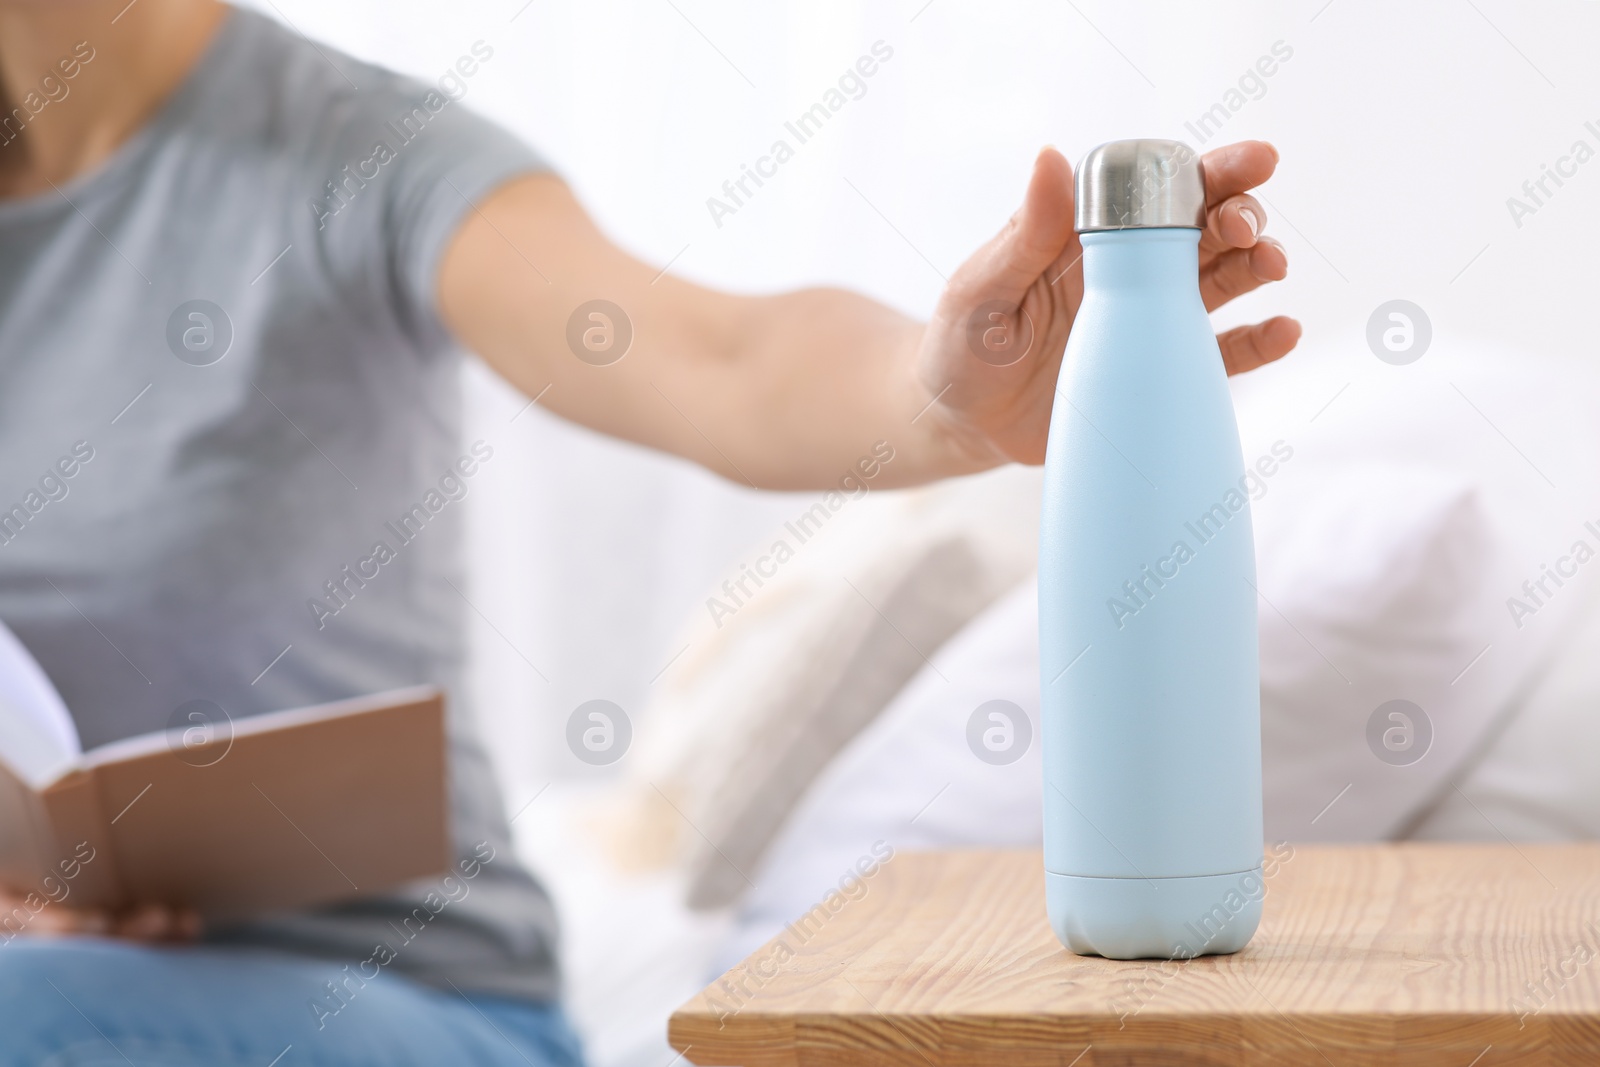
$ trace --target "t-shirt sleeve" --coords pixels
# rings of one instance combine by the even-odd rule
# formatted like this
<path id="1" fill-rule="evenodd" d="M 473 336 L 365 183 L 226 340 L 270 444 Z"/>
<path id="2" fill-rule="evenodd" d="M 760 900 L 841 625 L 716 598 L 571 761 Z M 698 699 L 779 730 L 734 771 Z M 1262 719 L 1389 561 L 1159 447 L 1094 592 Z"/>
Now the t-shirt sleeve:
<path id="1" fill-rule="evenodd" d="M 352 164 L 335 169 L 336 184 L 354 192 L 342 198 L 329 194 L 324 210 L 335 214 L 318 222 L 332 269 L 395 319 L 395 325 L 426 352 L 446 347 L 450 339 L 437 309 L 437 273 L 444 250 L 460 226 L 486 196 L 513 178 L 551 170 L 546 160 L 514 134 L 430 86 L 399 78 L 381 91 L 364 90 L 357 113 L 336 138 Z"/>
<path id="2" fill-rule="evenodd" d="M 459 103 L 449 103 L 412 144 L 420 150 L 395 161 L 399 165 L 386 197 L 388 242 L 387 249 L 402 309 L 429 340 L 443 340 L 446 333 L 436 310 L 437 274 L 443 253 L 453 235 L 484 198 L 511 179 L 551 169 L 548 163 L 518 137 Z"/>

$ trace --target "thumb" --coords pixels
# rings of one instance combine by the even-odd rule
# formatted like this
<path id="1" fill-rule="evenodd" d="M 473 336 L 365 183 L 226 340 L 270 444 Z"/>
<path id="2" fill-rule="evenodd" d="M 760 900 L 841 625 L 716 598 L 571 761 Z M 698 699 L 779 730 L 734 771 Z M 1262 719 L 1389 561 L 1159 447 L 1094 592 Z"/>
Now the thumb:
<path id="1" fill-rule="evenodd" d="M 1060 256 L 1073 237 L 1073 179 L 1071 165 L 1057 149 L 1047 146 L 1039 153 L 1021 206 L 1001 231 L 968 259 L 951 280 L 950 287 L 957 299 L 1020 301 L 1029 288 Z"/>

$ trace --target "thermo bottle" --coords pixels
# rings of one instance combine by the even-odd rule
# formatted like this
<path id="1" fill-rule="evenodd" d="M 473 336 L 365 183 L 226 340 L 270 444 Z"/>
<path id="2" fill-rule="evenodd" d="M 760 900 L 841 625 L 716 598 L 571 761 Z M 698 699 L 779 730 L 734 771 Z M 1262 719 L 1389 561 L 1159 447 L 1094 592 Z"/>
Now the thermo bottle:
<path id="1" fill-rule="evenodd" d="M 1039 564 L 1045 859 L 1048 915 L 1058 939 L 1073 952 L 1116 958 L 1183 958 L 1241 950 L 1256 930 L 1264 894 L 1257 621 L 1252 524 L 1238 433 L 1220 352 L 1198 289 L 1198 249 L 1206 212 L 1201 162 L 1185 144 L 1162 140 L 1125 140 L 1090 151 L 1076 174 L 1075 221 L 1083 246 L 1084 297 L 1067 343 L 1049 430 Z"/>

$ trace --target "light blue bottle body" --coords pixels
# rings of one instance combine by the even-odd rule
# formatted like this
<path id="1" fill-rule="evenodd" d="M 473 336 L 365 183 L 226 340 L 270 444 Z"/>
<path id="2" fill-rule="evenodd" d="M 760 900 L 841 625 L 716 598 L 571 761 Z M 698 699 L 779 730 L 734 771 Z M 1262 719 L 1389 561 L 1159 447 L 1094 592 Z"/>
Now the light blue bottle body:
<path id="1" fill-rule="evenodd" d="M 1049 919 L 1060 941 L 1074 952 L 1118 958 L 1183 958 L 1242 949 L 1257 928 L 1264 893 L 1258 649 L 1253 537 L 1242 455 L 1223 363 L 1197 287 L 1198 228 L 1162 227 L 1083 233 L 1085 295 L 1067 344 L 1047 449 L 1039 570 L 1045 859 Z"/>

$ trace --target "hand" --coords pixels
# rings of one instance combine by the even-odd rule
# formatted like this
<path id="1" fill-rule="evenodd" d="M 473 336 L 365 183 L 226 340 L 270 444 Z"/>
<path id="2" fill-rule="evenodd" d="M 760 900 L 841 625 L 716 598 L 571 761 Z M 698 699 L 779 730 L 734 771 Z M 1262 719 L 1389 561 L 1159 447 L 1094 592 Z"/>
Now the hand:
<path id="1" fill-rule="evenodd" d="M 96 909 L 78 908 L 51 900 L 40 893 L 21 893 L 0 887 L 0 944 L 15 936 L 52 937 L 75 936 L 95 936 L 112 937 L 146 943 L 188 942 L 198 938 L 202 923 L 194 910 L 155 904 L 142 905 L 114 913 Z"/>
<path id="2" fill-rule="evenodd" d="M 1042 463 L 1057 377 L 1066 341 L 1083 296 L 1082 245 L 1073 228 L 1073 178 L 1070 163 L 1052 147 L 1040 152 L 1022 206 L 1000 233 L 969 258 L 950 279 L 917 351 L 916 377 L 928 396 L 939 396 L 932 409 L 969 452 L 985 460 Z M 1207 196 L 1206 226 L 1199 245 L 1199 287 L 1208 312 L 1287 273 L 1287 258 L 1280 243 L 1261 235 L 1266 213 L 1248 191 L 1269 179 L 1279 158 L 1272 145 L 1253 141 L 1224 146 L 1203 156 Z M 1025 357 L 1003 368 L 977 358 L 969 344 L 969 324 L 982 305 L 992 301 L 1021 310 L 1032 327 L 1032 345 Z M 1222 332 L 1217 338 L 1228 374 L 1239 374 L 1280 358 L 1294 347 L 1302 333 L 1297 321 L 1281 316 Z M 1020 323 L 1014 311 L 1003 326 L 1015 337 Z"/>

